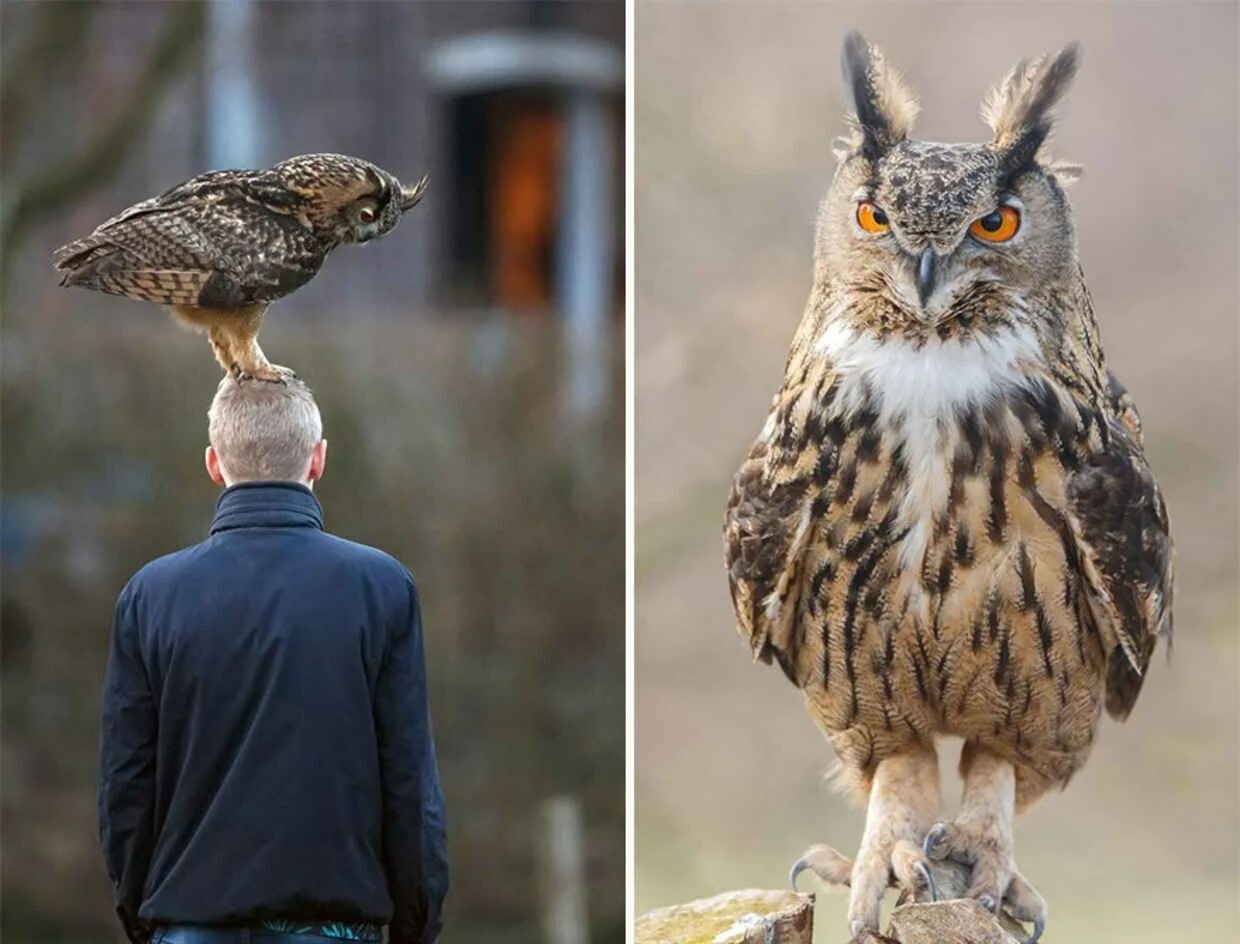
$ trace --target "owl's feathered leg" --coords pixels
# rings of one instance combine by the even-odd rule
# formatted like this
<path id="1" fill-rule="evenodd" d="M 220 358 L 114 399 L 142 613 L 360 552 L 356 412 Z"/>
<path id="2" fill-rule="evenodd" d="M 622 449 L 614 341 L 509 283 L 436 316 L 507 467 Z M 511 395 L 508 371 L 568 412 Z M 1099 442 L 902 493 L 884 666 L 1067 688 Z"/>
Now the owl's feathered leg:
<path id="1" fill-rule="evenodd" d="M 257 336 L 267 304 L 257 304 L 238 311 L 236 319 L 224 323 L 230 336 L 231 352 L 239 379 L 254 379 L 282 383 L 295 374 L 291 369 L 270 363 L 257 342 Z"/>
<path id="2" fill-rule="evenodd" d="M 217 361 L 226 372 L 233 373 L 236 369 L 236 363 L 231 350 L 230 337 L 215 327 L 210 327 L 207 332 L 210 345 Z"/>
<path id="3" fill-rule="evenodd" d="M 1045 925 L 1047 913 L 1045 901 L 1015 869 L 1013 827 L 1016 798 L 1016 772 L 1013 763 L 968 742 L 962 754 L 960 769 L 965 782 L 961 811 L 955 822 L 939 822 L 925 835 L 924 850 L 931 859 L 940 860 L 949 857 L 972 867 L 972 879 L 965 896 L 978 900 L 987 910 L 996 911 L 1004 903 L 1014 918 L 1036 926 L 1028 944 L 1035 944 Z"/>
<path id="4" fill-rule="evenodd" d="M 234 309 L 215 309 L 197 306 L 172 305 L 173 314 L 181 323 L 194 330 L 205 330 L 216 358 L 225 371 L 241 379 L 256 379 L 273 382 L 282 382 L 297 375 L 291 369 L 269 363 L 257 341 L 257 336 L 267 304 L 256 304 Z"/>
<path id="5" fill-rule="evenodd" d="M 856 937 L 879 930 L 882 898 L 892 876 L 916 896 L 926 891 L 931 878 L 919 844 L 939 809 L 939 784 L 937 756 L 932 748 L 918 747 L 882 760 L 877 766 L 870 791 L 865 828 L 861 845 L 850 875 L 850 899 L 848 917 L 852 934 Z"/>

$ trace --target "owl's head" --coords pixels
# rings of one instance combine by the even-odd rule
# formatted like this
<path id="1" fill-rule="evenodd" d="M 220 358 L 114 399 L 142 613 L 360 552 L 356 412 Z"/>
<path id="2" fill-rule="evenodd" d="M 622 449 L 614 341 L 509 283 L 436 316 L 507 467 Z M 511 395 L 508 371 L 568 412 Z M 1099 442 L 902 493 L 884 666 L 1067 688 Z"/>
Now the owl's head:
<path id="1" fill-rule="evenodd" d="M 854 107 L 850 135 L 837 142 L 840 163 L 820 215 L 816 251 L 816 276 L 883 300 L 884 317 L 924 326 L 939 325 L 994 298 L 1024 297 L 1062 279 L 1075 265 L 1075 243 L 1070 211 L 1063 187 L 1079 170 L 1047 160 L 1042 149 L 1051 129 L 1052 110 L 1066 91 L 1076 70 L 1077 48 L 1071 45 L 1055 56 L 1019 63 L 983 102 L 982 115 L 994 134 L 986 144 L 943 144 L 912 140 L 909 135 L 918 108 L 899 74 L 856 32 L 845 40 L 843 59 L 846 89 Z"/>
<path id="2" fill-rule="evenodd" d="M 424 176 L 412 187 L 404 187 L 396 177 L 378 168 L 374 168 L 380 182 L 375 191 L 345 205 L 341 211 L 337 230 L 340 242 L 363 244 L 386 234 L 396 227 L 404 213 L 420 202 L 428 186 L 428 177 Z"/>
<path id="3" fill-rule="evenodd" d="M 296 194 L 302 204 L 299 208 L 313 228 L 331 245 L 345 243 L 362 244 L 385 235 L 395 228 L 404 213 L 420 202 L 427 188 L 428 178 L 424 177 L 411 187 L 404 186 L 394 175 L 367 161 L 346 155 L 323 153 L 303 155 L 283 161 L 272 169 L 284 187 Z"/>

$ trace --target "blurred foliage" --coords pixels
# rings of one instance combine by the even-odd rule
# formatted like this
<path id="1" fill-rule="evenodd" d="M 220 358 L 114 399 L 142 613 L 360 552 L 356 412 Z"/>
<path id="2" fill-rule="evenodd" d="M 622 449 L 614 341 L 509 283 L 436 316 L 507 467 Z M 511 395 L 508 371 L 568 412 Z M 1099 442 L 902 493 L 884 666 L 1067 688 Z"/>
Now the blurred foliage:
<path id="1" fill-rule="evenodd" d="M 162 96 L 180 76 L 195 65 L 205 26 L 205 5 L 199 0 L 187 0 L 169 5 L 161 31 L 127 91 L 82 144 L 7 184 L 4 219 L 0 229 L 0 273 L 6 274 L 24 237 L 36 222 L 70 206 L 113 176 L 152 122 Z M 0 159 L 9 169 L 24 137 L 40 133 L 43 123 L 29 121 L 32 114 L 40 111 L 47 84 L 55 72 L 81 56 L 90 37 L 89 24 L 97 3 L 84 0 L 42 3 L 28 39 L 6 60 L 0 84 Z"/>
<path id="2" fill-rule="evenodd" d="M 568 420 L 561 414 L 556 379 L 563 354 L 553 324 L 424 320 L 408 324 L 362 318 L 294 327 L 277 316 L 263 337 L 274 359 L 295 367 L 316 391 L 330 445 L 328 468 L 319 492 L 330 531 L 387 549 L 413 569 L 423 597 L 433 713 L 448 807 L 453 880 L 446 939 L 538 940 L 537 848 L 540 803 L 551 794 L 575 794 L 584 806 L 593 940 L 620 941 L 623 935 L 624 553 L 622 407 L 596 419 Z M 88 295 L 81 311 L 43 317 L 39 331 L 9 329 L 3 372 L 3 627 L 4 911 L 0 937 L 13 942 L 89 942 L 118 939 L 95 837 L 97 705 L 114 595 L 143 561 L 204 537 L 216 491 L 202 470 L 207 406 L 219 376 L 205 341 L 177 333 L 155 310 L 97 313 Z"/>

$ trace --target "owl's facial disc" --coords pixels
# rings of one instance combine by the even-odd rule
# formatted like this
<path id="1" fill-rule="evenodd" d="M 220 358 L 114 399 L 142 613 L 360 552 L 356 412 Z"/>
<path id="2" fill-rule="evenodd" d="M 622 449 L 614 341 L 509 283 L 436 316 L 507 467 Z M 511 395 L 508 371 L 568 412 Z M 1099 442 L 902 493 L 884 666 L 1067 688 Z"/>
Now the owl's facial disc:
<path id="1" fill-rule="evenodd" d="M 913 265 L 916 293 L 919 311 L 936 322 L 950 315 L 953 304 L 975 284 L 982 281 L 1003 281 L 997 269 L 1001 261 L 995 252 L 1016 241 L 1022 235 L 1023 205 L 1015 196 L 1005 196 L 992 211 L 979 216 L 969 224 L 966 235 L 945 253 L 940 253 L 933 241 L 910 255 Z"/>
<path id="2" fill-rule="evenodd" d="M 984 147 L 952 146 L 959 153 L 951 163 L 946 160 L 947 146 L 909 142 L 896 149 L 890 164 L 884 159 L 861 173 L 851 194 L 853 242 L 863 258 L 862 269 L 869 269 L 881 280 L 881 293 L 915 320 L 931 325 L 952 317 L 955 304 L 981 282 L 1012 284 L 1014 252 L 1025 236 L 1025 206 L 1014 193 L 1003 190 L 992 155 Z"/>
<path id="3" fill-rule="evenodd" d="M 983 310 L 1002 316 L 1020 306 L 1023 299 L 1056 283 L 1076 265 L 1071 212 L 1061 186 L 1074 176 L 1045 161 L 1041 151 L 1051 129 L 1053 109 L 1066 92 L 1076 70 L 1077 50 L 1071 45 L 1054 56 L 1020 64 L 985 100 L 982 113 L 994 136 L 985 144 L 947 144 L 910 139 L 917 107 L 908 85 L 859 34 L 851 33 L 845 43 L 843 57 L 846 96 L 851 103 L 850 133 L 836 143 L 840 163 L 820 216 L 815 255 L 815 279 L 839 285 L 860 311 L 879 311 L 882 321 L 905 319 L 925 329 L 958 317 L 964 324 L 979 323 L 975 316 Z"/>

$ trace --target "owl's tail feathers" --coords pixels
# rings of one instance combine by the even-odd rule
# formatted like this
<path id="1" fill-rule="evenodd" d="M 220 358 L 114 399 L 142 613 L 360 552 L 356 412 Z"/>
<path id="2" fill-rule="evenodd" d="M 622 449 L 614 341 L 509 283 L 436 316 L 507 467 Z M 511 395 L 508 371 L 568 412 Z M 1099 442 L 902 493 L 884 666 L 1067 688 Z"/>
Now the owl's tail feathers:
<path id="1" fill-rule="evenodd" d="M 73 285 L 82 284 L 81 280 L 96 269 L 100 260 L 117 253 L 122 252 L 117 247 L 88 238 L 70 243 L 56 250 L 52 257 L 54 267 L 63 273 L 61 285 Z"/>
<path id="2" fill-rule="evenodd" d="M 107 287 L 110 277 L 134 267 L 135 261 L 120 249 L 106 245 L 87 246 L 73 254 L 66 254 L 63 260 L 57 263 L 57 267 L 62 273 L 61 286 L 86 288 L 101 291 L 112 291 Z"/>
<path id="3" fill-rule="evenodd" d="M 53 256 L 56 268 L 63 272 L 60 285 L 70 287 L 79 287 L 125 297 L 171 305 L 197 305 L 211 273 L 201 271 L 156 269 L 120 247 L 83 240 L 60 249 Z"/>
<path id="4" fill-rule="evenodd" d="M 111 244 L 88 238 L 68 244 L 53 253 L 53 265 L 62 273 L 61 286 L 74 286 L 103 291 L 111 291 L 104 284 L 109 278 L 141 267 L 140 261 L 123 249 Z"/>

